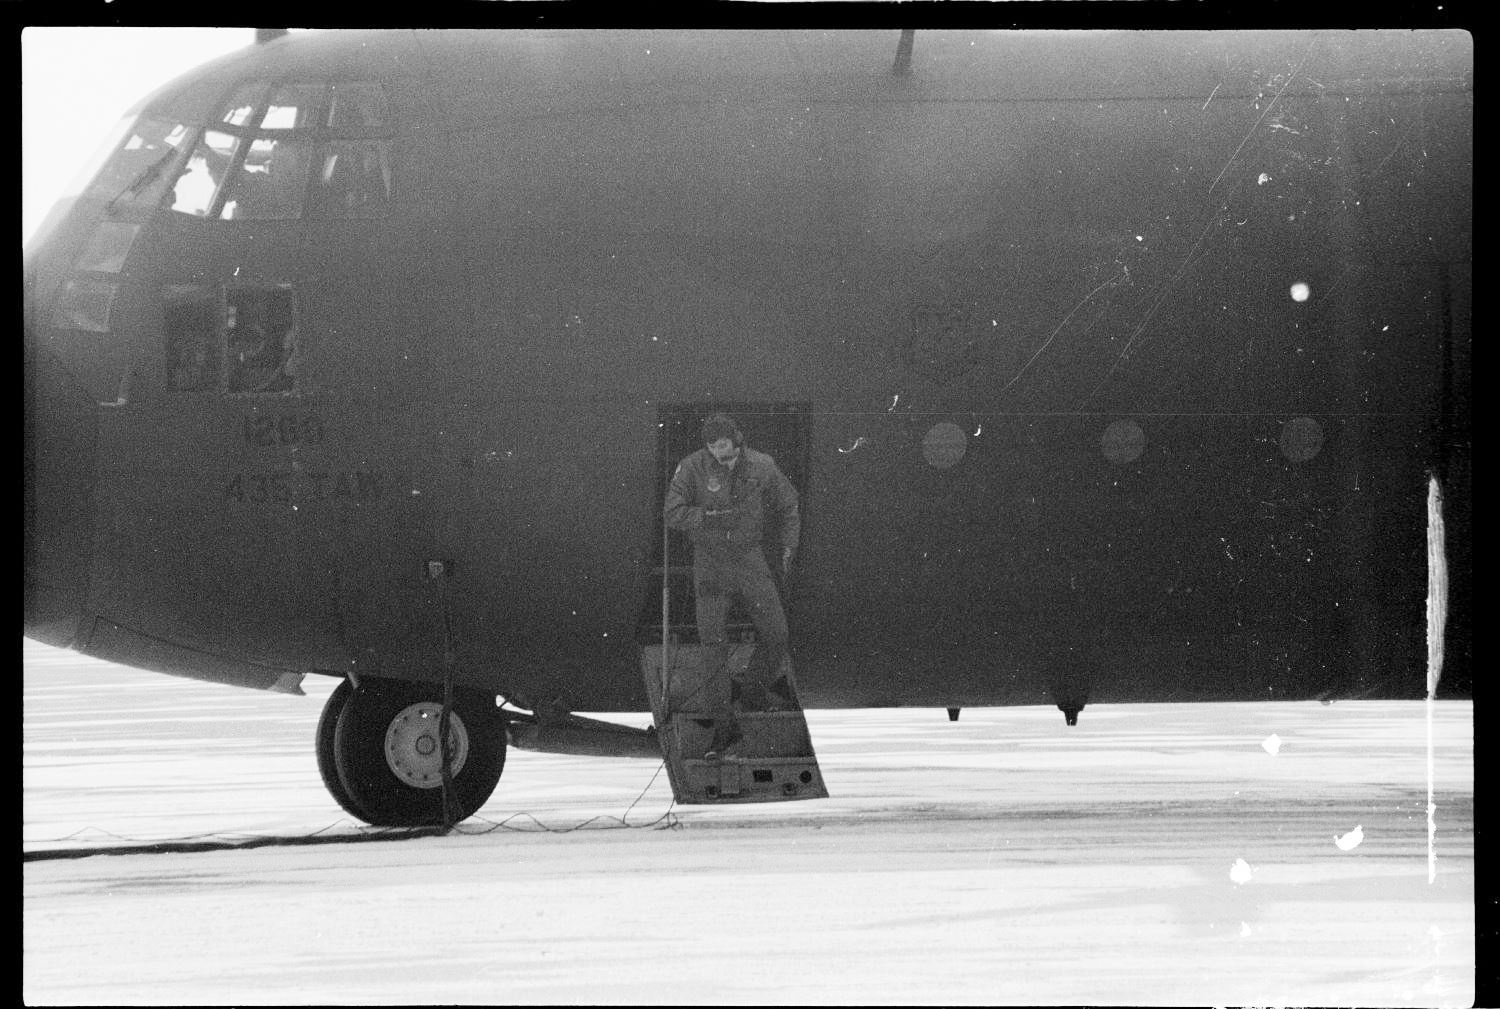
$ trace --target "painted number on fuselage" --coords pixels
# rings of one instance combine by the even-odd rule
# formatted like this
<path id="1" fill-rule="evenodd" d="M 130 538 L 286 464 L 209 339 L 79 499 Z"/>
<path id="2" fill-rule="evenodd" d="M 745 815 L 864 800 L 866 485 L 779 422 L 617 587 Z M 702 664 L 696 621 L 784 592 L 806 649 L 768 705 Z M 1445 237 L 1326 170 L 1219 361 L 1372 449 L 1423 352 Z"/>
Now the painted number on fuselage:
<path id="1" fill-rule="evenodd" d="M 315 445 L 324 442 L 325 431 L 321 418 L 315 413 L 268 416 L 248 416 L 244 418 L 244 436 L 247 443 L 257 447 L 267 447 L 289 445 Z"/>
<path id="2" fill-rule="evenodd" d="M 224 500 L 245 504 L 293 504 L 341 500 L 365 503 L 382 500 L 394 484 L 383 471 L 360 471 L 332 472 L 309 471 L 231 474 L 224 488 Z"/>

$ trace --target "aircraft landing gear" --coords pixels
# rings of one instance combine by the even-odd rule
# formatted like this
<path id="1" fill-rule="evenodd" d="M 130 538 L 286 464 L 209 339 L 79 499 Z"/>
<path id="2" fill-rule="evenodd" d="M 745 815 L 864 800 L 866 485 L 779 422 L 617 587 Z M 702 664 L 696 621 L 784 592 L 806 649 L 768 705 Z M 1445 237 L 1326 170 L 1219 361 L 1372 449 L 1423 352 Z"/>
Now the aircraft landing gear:
<path id="1" fill-rule="evenodd" d="M 442 686 L 434 684 L 364 678 L 357 689 L 345 680 L 330 697 L 318 724 L 317 753 L 320 773 L 331 795 L 349 814 L 377 826 L 423 826 L 443 823 L 442 752 L 437 741 L 442 708 Z M 505 723 L 491 696 L 466 688 L 455 688 L 449 727 L 451 750 L 451 788 L 460 820 L 476 812 L 491 795 L 503 771 L 506 746 Z"/>
<path id="2" fill-rule="evenodd" d="M 316 755 L 319 772 L 326 789 L 342 809 L 360 819 L 365 819 L 364 814 L 354 802 L 339 777 L 336 765 L 334 742 L 337 721 L 353 689 L 351 682 L 345 678 L 328 698 L 321 712 L 316 731 Z"/>
<path id="3" fill-rule="evenodd" d="M 1090 694 L 1091 678 L 1085 673 L 1074 670 L 1055 675 L 1049 684 L 1049 691 L 1059 710 L 1064 714 L 1067 726 L 1076 726 L 1079 714 L 1088 702 Z"/>

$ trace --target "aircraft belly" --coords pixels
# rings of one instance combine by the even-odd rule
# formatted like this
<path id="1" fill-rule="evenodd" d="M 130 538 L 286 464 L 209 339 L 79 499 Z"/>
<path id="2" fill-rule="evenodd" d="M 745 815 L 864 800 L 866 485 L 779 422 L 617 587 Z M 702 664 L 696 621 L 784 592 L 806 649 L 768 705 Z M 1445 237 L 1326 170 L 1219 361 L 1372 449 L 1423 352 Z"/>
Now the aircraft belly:
<path id="1" fill-rule="evenodd" d="M 105 618 L 99 618 L 93 622 L 86 651 L 89 655 L 122 665 L 215 683 L 300 695 L 304 693 L 300 685 L 306 674 L 301 670 L 246 659 L 242 657 L 248 649 L 231 647 L 221 651 L 187 646 L 146 633 Z"/>

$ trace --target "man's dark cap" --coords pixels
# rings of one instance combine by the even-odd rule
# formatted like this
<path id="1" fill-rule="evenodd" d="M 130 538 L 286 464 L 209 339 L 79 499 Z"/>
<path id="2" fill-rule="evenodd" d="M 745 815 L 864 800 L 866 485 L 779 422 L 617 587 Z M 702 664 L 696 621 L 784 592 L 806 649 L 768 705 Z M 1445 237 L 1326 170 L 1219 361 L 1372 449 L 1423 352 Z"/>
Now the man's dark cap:
<path id="1" fill-rule="evenodd" d="M 709 444 L 724 438 L 728 438 L 737 444 L 742 440 L 742 436 L 733 418 L 724 413 L 715 413 L 704 420 L 701 432 L 701 437 L 704 444 Z"/>

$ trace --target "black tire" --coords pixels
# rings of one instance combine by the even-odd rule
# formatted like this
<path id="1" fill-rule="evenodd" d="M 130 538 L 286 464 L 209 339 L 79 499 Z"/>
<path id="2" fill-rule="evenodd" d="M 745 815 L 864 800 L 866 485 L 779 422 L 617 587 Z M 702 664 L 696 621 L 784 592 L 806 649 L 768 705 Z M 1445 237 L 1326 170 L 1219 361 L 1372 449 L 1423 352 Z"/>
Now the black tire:
<path id="1" fill-rule="evenodd" d="M 350 695 L 337 718 L 333 741 L 336 775 L 353 807 L 345 807 L 365 821 L 377 826 L 428 826 L 445 822 L 436 729 L 444 695 L 441 685 L 366 678 Z M 503 771 L 506 749 L 505 721 L 491 696 L 470 689 L 455 688 L 449 737 L 455 740 L 451 789 L 455 822 L 474 814 L 489 799 Z"/>
<path id="2" fill-rule="evenodd" d="M 368 816 L 349 794 L 338 774 L 335 753 L 335 737 L 337 721 L 353 690 L 352 684 L 345 678 L 335 689 L 326 701 L 318 722 L 316 733 L 316 754 L 318 769 L 326 789 L 342 809 L 358 819 L 368 822 Z"/>

